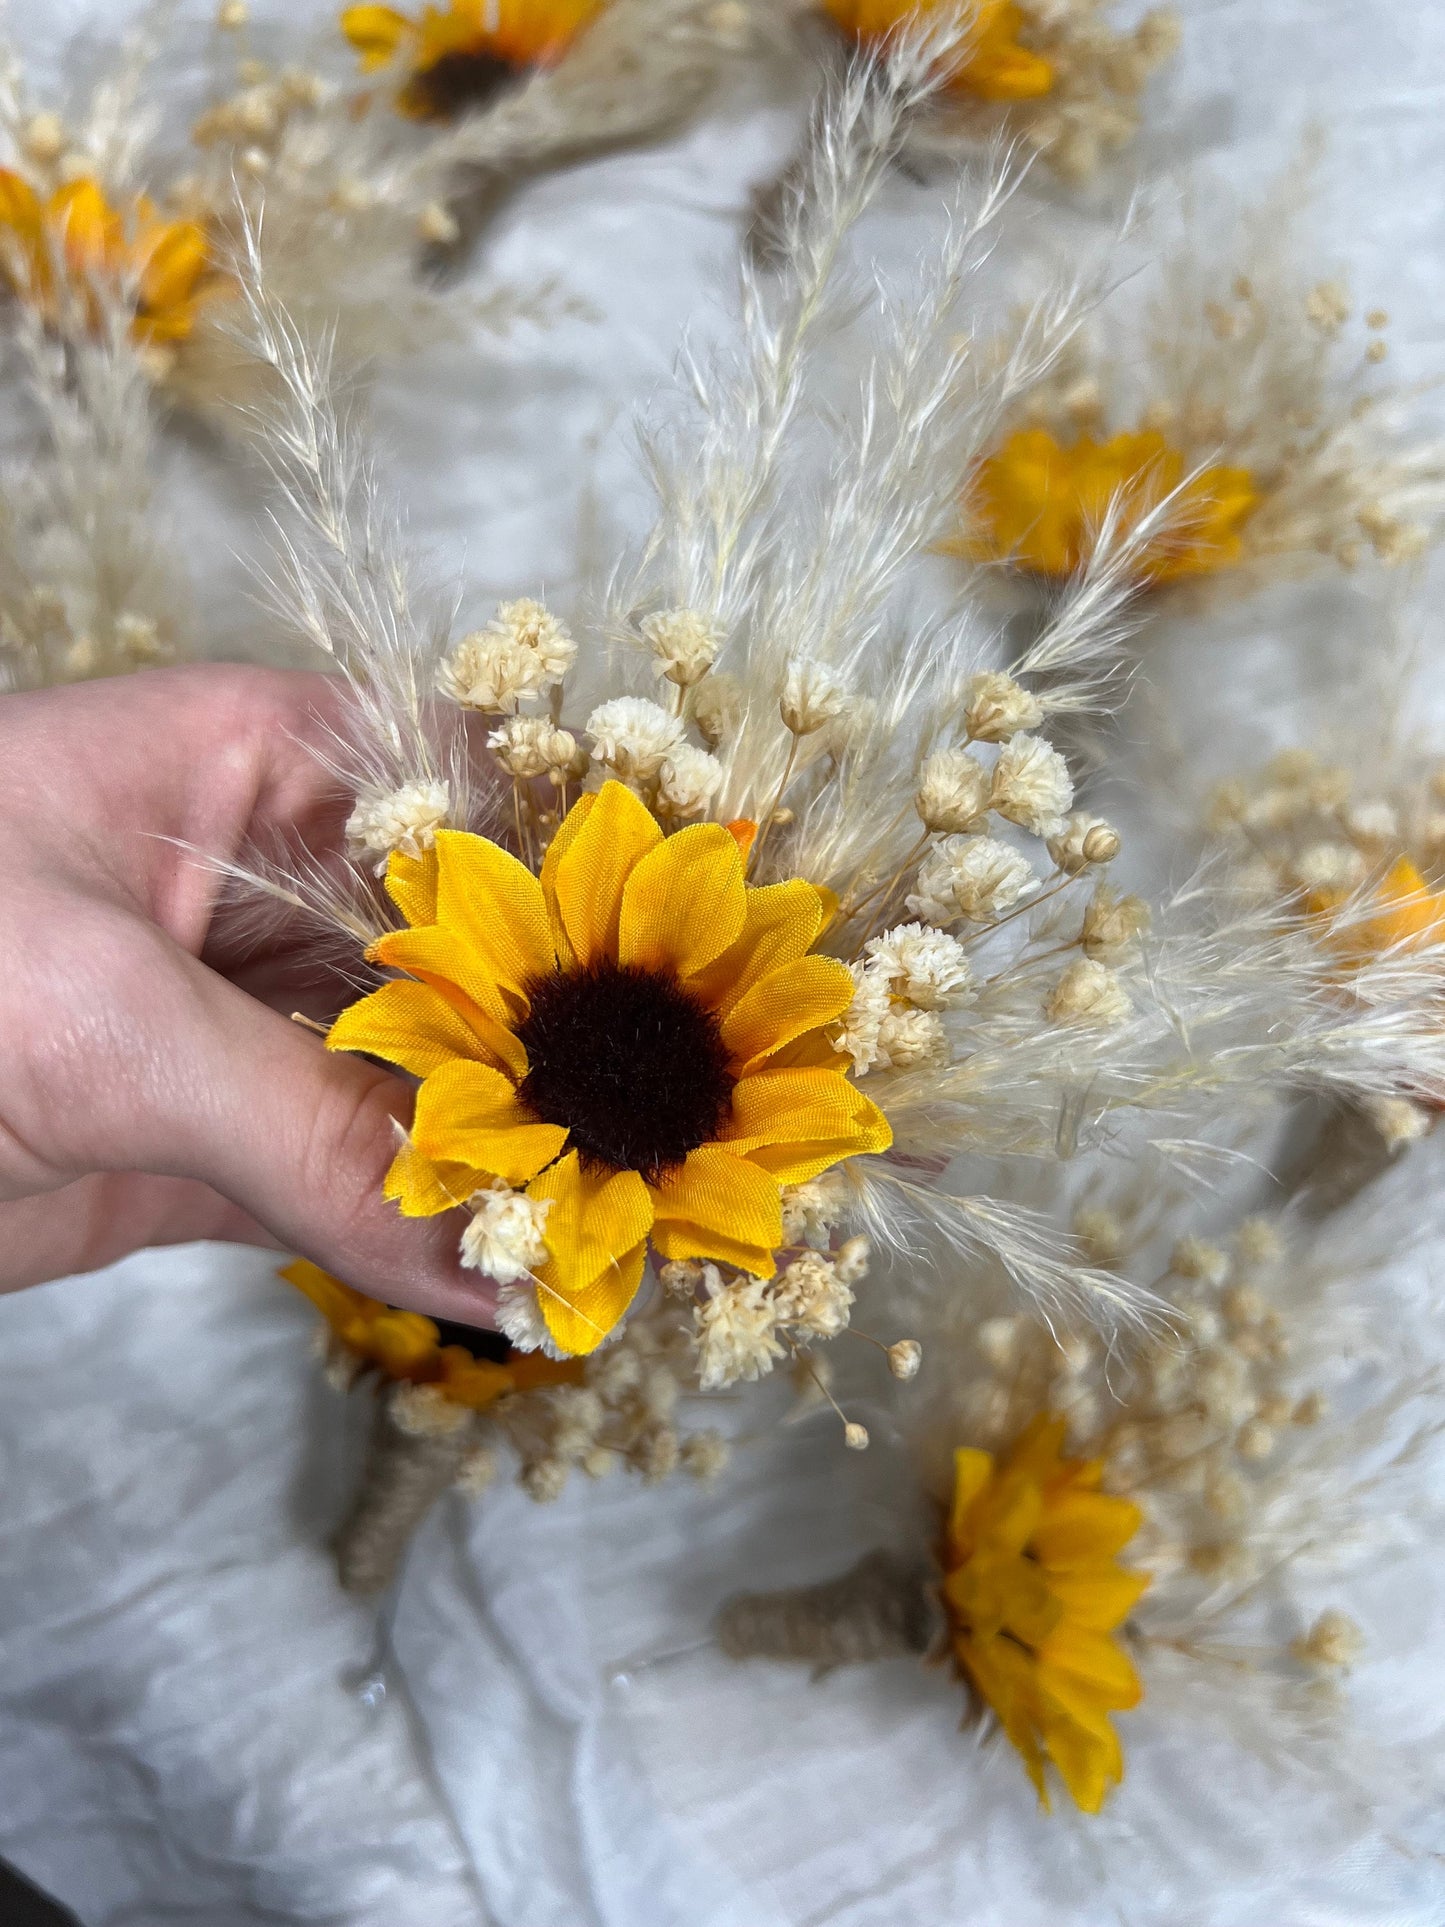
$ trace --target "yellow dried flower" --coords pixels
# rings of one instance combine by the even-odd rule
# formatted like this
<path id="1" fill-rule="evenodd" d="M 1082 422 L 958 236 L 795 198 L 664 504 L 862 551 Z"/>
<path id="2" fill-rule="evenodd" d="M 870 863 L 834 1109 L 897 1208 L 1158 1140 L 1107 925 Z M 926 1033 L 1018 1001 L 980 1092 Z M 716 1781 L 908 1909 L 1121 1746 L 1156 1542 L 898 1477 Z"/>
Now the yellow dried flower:
<path id="1" fill-rule="evenodd" d="M 500 1183 L 549 1206 L 540 1234 L 549 1255 L 503 1297 L 502 1324 L 515 1338 L 590 1353 L 623 1317 L 641 1281 L 649 1238 L 662 1259 L 710 1258 L 770 1279 L 782 1239 L 782 1189 L 893 1141 L 886 1119 L 844 1076 L 825 1033 L 854 999 L 855 981 L 843 962 L 809 953 L 825 918 L 823 895 L 803 880 L 750 889 L 736 837 L 723 824 L 695 824 L 667 838 L 636 795 L 611 781 L 572 808 L 553 838 L 539 877 L 498 845 L 471 833 L 441 830 L 422 860 L 392 854 L 386 886 L 411 927 L 385 936 L 368 953 L 374 962 L 409 974 L 352 1005 L 330 1030 L 328 1047 L 378 1056 L 422 1079 L 411 1136 L 395 1160 L 384 1188 L 408 1216 L 438 1215 Z"/>
<path id="2" fill-rule="evenodd" d="M 1046 1808 L 1045 1759 L 1052 1760 L 1075 1804 L 1095 1813 L 1124 1771 L 1122 1751 L 1109 1714 L 1137 1705 L 1142 1691 L 1135 1667 L 1113 1634 L 1147 1588 L 1150 1578 L 1116 1563 L 1143 1520 L 1135 1504 L 1099 1491 L 1103 1463 L 1062 1458 L 1067 1423 L 1048 1413 L 1034 1419 L 1003 1458 L 970 1447 L 956 1450 L 952 1504 L 940 1554 L 944 1575 L 942 1590 L 954 1659 L 1018 1751 Z"/>
<path id="3" fill-rule="evenodd" d="M 971 30 L 961 57 L 951 68 L 945 90 L 993 103 L 1035 99 L 1048 93 L 1055 82 L 1052 64 L 1018 39 L 1027 19 L 1023 9 L 1011 0 L 978 0 L 972 11 Z M 825 9 L 843 31 L 864 46 L 878 47 L 903 24 L 916 17 L 957 11 L 947 0 L 922 0 L 922 4 L 909 4 L 909 0 L 824 0 Z"/>
<path id="4" fill-rule="evenodd" d="M 461 1327 L 445 1327 L 425 1315 L 392 1307 L 362 1295 L 309 1261 L 298 1259 L 280 1270 L 279 1275 L 310 1299 L 325 1319 L 337 1343 L 363 1365 L 391 1382 L 428 1387 L 450 1404 L 480 1411 L 509 1393 L 580 1380 L 582 1367 L 572 1361 L 557 1361 L 538 1354 L 517 1353 L 504 1359 L 475 1356 L 462 1339 L 468 1336 Z M 493 1337 L 478 1331 L 472 1342 Z"/>
<path id="5" fill-rule="evenodd" d="M 133 307 L 132 337 L 141 345 L 160 348 L 184 340 L 193 330 L 201 305 L 219 293 L 223 284 L 213 264 L 205 230 L 193 220 L 166 220 L 148 198 L 141 196 L 125 211 L 112 206 L 100 185 L 87 175 L 68 181 L 44 199 L 23 175 L 0 167 L 0 279 L 57 327 L 77 308 L 91 328 L 100 326 L 102 295 L 129 301 Z"/>
<path id="6" fill-rule="evenodd" d="M 449 0 L 442 6 L 427 4 L 416 18 L 387 5 L 361 4 L 348 7 L 341 15 L 341 29 L 360 55 L 364 70 L 373 71 L 404 60 L 408 76 L 396 98 L 397 110 L 413 120 L 444 121 L 487 103 L 516 72 L 553 63 L 600 10 L 604 0 Z"/>
<path id="7" fill-rule="evenodd" d="M 1084 565 L 1112 503 L 1120 504 L 1125 529 L 1133 528 L 1177 490 L 1168 523 L 1134 560 L 1138 583 L 1158 585 L 1227 568 L 1241 558 L 1240 531 L 1260 498 L 1248 469 L 1224 466 L 1203 467 L 1186 482 L 1186 457 L 1155 430 L 1121 432 L 1102 442 L 1086 435 L 1065 446 L 1045 427 L 1017 429 L 978 469 L 967 500 L 968 532 L 944 546 L 975 560 L 1005 560 L 1018 570 L 1051 578 L 1069 577 Z"/>

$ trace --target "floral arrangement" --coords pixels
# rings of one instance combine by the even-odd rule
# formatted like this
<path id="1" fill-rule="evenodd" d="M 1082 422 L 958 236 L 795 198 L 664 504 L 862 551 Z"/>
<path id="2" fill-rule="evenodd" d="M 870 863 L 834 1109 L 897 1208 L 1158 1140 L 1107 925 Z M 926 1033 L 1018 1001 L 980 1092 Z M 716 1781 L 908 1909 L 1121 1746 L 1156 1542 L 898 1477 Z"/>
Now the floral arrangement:
<path id="1" fill-rule="evenodd" d="M 1370 556 L 1390 568 L 1416 560 L 1436 537 L 1441 510 L 1441 450 L 1405 427 L 1399 397 L 1375 377 L 1387 354 L 1388 314 L 1371 308 L 1353 328 L 1351 299 L 1342 281 L 1310 278 L 1289 238 L 1302 226 L 1303 171 L 1284 180 L 1217 243 L 1193 196 L 1185 198 L 1183 233 L 1161 242 L 1145 299 L 1133 290 L 1107 304 L 1022 404 L 972 478 L 951 547 L 976 559 L 994 559 L 1037 586 L 1074 573 L 1113 518 L 1153 531 L 1137 552 L 1136 581 L 1145 590 L 1218 576 L 1249 585 L 1329 559 L 1350 570 Z"/>
<path id="2" fill-rule="evenodd" d="M 1143 87 L 1173 46 L 1167 13 L 1117 31 L 1098 0 L 901 13 L 886 0 L 826 0 L 824 31 L 850 54 L 775 194 L 728 333 L 686 362 L 675 403 L 643 426 L 653 520 L 570 607 L 525 582 L 483 609 L 427 579 L 358 424 L 336 401 L 362 359 L 456 319 L 434 276 L 530 171 L 676 124 L 765 31 L 738 0 L 459 0 L 346 7 L 309 65 L 259 58 L 242 0 L 225 0 L 213 97 L 190 117 L 185 165 L 160 167 L 115 82 L 67 120 L 26 100 L 12 61 L 1 97 L 0 264 L 11 366 L 40 430 L 0 501 L 0 682 L 14 688 L 141 667 L 188 652 L 201 625 L 153 488 L 165 409 L 236 423 L 270 473 L 278 544 L 268 593 L 287 650 L 326 661 L 343 697 L 324 757 L 344 806 L 344 847 L 251 852 L 225 876 L 257 921 L 309 931 L 330 999 L 317 1047 L 383 1061 L 412 1087 L 384 1194 L 402 1216 L 445 1219 L 475 1293 L 476 1325 L 452 1325 L 372 1299 L 299 1259 L 280 1273 L 321 1315 L 327 1378 L 373 1401 L 372 1439 L 334 1549 L 348 1591 L 394 1588 L 416 1528 L 449 1489 L 481 1495 L 505 1463 L 538 1503 L 624 1467 L 648 1484 L 720 1475 L 734 1447 L 826 1413 L 842 1448 L 886 1462 L 895 1531 L 845 1572 L 722 1605 L 714 1647 L 735 1661 L 915 1661 L 1040 1797 L 1094 1815 L 1118 1796 L 1136 1723 L 1211 1721 L 1356 1811 L 1429 1792 L 1426 1772 L 1357 1759 L 1342 1686 L 1364 1633 L 1318 1584 L 1332 1554 L 1427 1516 L 1440 1371 L 1409 1337 L 1431 1321 L 1386 1274 L 1406 1146 L 1420 1170 L 1445 1085 L 1445 780 L 1433 757 L 1288 753 L 1223 783 L 1180 841 L 1198 868 L 1167 888 L 1145 882 L 1125 830 L 1130 748 L 1100 725 L 1124 698 L 1134 635 L 1165 597 L 1186 622 L 1218 587 L 1329 561 L 1413 563 L 1436 537 L 1445 467 L 1374 387 L 1386 317 L 1371 312 L 1358 353 L 1341 289 L 1298 274 L 1261 210 L 1230 256 L 1177 248 L 1139 344 L 1080 275 L 1018 314 L 979 270 L 1005 236 L 1018 175 L 956 166 L 1002 129 L 1077 182 L 1134 134 Z M 936 247 L 895 281 L 858 275 L 881 195 L 922 154 L 944 164 Z M 1031 620 L 999 630 L 1000 575 L 1026 583 Z M 473 313 L 544 313 L 551 295 L 509 292 Z"/>
<path id="3" fill-rule="evenodd" d="M 1338 957 L 1307 924 L 1196 884 L 1149 902 L 1112 880 L 1124 847 L 1111 823 L 1082 808 L 1050 727 L 1108 702 L 1125 610 L 1156 527 L 1138 523 L 1089 556 L 1010 669 L 991 661 L 981 571 L 976 618 L 926 619 L 915 591 L 998 424 L 1068 345 L 1073 309 L 1042 307 L 1001 367 L 962 319 L 1006 192 L 988 185 L 960 207 L 922 283 L 884 292 L 860 331 L 863 372 L 852 402 L 836 388 L 837 322 L 849 303 L 848 240 L 947 68 L 925 36 L 843 84 L 786 208 L 781 265 L 747 268 L 741 341 L 692 371 L 693 409 L 650 434 L 658 519 L 638 552 L 620 561 L 585 622 L 523 593 L 459 636 L 407 551 L 394 514 L 330 408 L 326 370 L 267 290 L 259 252 L 243 278 L 253 358 L 272 375 L 269 425 L 285 531 L 275 605 L 334 662 L 350 694 L 327 757 L 350 801 L 345 869 L 306 856 L 242 867 L 232 880 L 268 914 L 311 921 L 325 957 L 344 952 L 326 1046 L 384 1060 L 415 1081 L 417 1099 L 385 1186 L 402 1214 L 445 1217 L 506 1352 L 480 1365 L 402 1315 L 307 1286 L 350 1353 L 385 1364 L 377 1446 L 340 1548 L 348 1584 L 384 1583 L 412 1526 L 446 1484 L 471 1478 L 477 1385 L 534 1498 L 555 1498 L 571 1464 L 712 1465 L 721 1448 L 688 1445 L 635 1388 L 666 1383 L 665 1403 L 719 1395 L 785 1368 L 811 1410 L 832 1409 L 850 1449 L 871 1443 L 857 1408 L 893 1382 L 906 1432 L 929 1423 L 928 1360 L 956 1394 L 988 1279 L 1005 1279 L 1027 1309 L 1033 1403 L 995 1426 L 949 1420 L 947 1523 L 926 1555 L 884 1556 L 828 1591 L 824 1638 L 871 1653 L 947 1646 L 974 1705 L 992 1710 L 1043 1791 L 1050 1761 L 1079 1805 L 1094 1811 L 1123 1771 L 1116 1721 L 1141 1694 L 1136 1626 L 1175 1599 L 1161 1572 L 1144 1588 L 1145 1500 L 1120 1490 L 1115 1436 L 1059 1403 L 1054 1332 L 1075 1331 L 1100 1371 L 1178 1348 L 1162 1278 L 1133 1278 L 1079 1228 L 1015 1196 L 1006 1161 L 1104 1159 L 1112 1145 L 1164 1172 L 1230 1153 L 1245 1118 L 1263 1132 L 1306 1098 L 1395 1101 L 1445 1068 L 1431 1001 L 1445 958 L 1388 946 L 1361 961 L 1342 995 Z M 379 1493 L 388 1555 L 356 1572 L 350 1546 L 371 1544 Z M 772 1649 L 733 1617 L 723 1643 L 737 1653 Z M 872 1359 L 867 1385 L 832 1361 Z M 860 1585 L 873 1617 L 847 1631 Z"/>
<path id="4" fill-rule="evenodd" d="M 983 1317 L 989 1286 L 976 1277 L 966 1298 L 919 1297 L 928 1364 L 898 1409 L 908 1453 L 928 1504 L 898 1508 L 918 1539 L 871 1554 L 843 1578 L 791 1593 L 738 1596 L 720 1611 L 717 1640 L 735 1660 L 769 1657 L 836 1664 L 910 1652 L 944 1661 L 974 1720 L 996 1721 L 1047 1808 L 1053 1789 L 1095 1814 L 1123 1777 L 1132 1709 L 1155 1700 L 1173 1717 L 1224 1727 L 1248 1750 L 1287 1759 L 1343 1817 L 1361 1790 L 1343 1756 L 1348 1709 L 1339 1685 L 1363 1649 L 1362 1629 L 1321 1592 L 1397 1537 L 1427 1529 L 1428 1490 L 1439 1447 L 1438 1368 L 1420 1361 L 1406 1336 L 1373 1318 L 1366 1290 L 1392 1258 L 1368 1220 L 1308 1229 L 1284 1216 L 1243 1218 L 1219 1241 L 1190 1232 L 1166 1242 L 1191 1214 L 1185 1193 L 1135 1184 L 1105 1201 L 1087 1191 L 1071 1212 L 1074 1230 L 1108 1266 L 1146 1269 L 1152 1291 L 1173 1304 L 1172 1324 L 1122 1357 L 1081 1332 L 1060 1342 L 1042 1323 L 1007 1309 Z M 1420 1789 L 1403 1758 L 1386 1769 L 1404 1806 Z"/>

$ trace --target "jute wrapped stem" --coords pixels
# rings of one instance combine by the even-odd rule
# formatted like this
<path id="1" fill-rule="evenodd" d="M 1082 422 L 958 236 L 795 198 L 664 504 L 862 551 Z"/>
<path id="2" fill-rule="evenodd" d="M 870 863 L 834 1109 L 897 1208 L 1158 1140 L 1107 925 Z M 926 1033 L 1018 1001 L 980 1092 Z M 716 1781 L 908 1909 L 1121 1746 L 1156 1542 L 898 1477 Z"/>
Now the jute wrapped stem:
<path id="1" fill-rule="evenodd" d="M 942 1626 L 931 1567 L 923 1560 L 880 1549 L 864 1555 L 853 1567 L 837 1578 L 810 1586 L 765 1593 L 741 1594 L 723 1603 L 714 1626 L 721 1649 L 732 1659 L 762 1657 L 811 1662 L 818 1671 L 890 1657 L 925 1654 L 935 1645 Z"/>
<path id="2" fill-rule="evenodd" d="M 475 1422 L 471 1412 L 438 1404 L 429 1425 L 419 1428 L 394 1395 L 379 1400 L 359 1490 L 333 1542 L 340 1582 L 344 1590 L 368 1596 L 383 1591 L 395 1575 L 410 1538 L 436 1500 L 456 1478 L 463 1460 L 475 1442 Z"/>

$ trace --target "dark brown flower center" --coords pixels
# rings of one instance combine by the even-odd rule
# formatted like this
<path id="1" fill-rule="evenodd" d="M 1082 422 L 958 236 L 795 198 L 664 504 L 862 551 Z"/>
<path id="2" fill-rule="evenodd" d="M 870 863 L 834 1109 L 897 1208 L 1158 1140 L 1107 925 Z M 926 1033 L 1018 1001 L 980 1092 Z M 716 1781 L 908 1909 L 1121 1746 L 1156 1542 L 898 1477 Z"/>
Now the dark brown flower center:
<path id="1" fill-rule="evenodd" d="M 599 964 L 535 981 L 528 986 L 531 1011 L 516 1033 L 527 1051 L 529 1070 L 517 1094 L 538 1119 L 565 1126 L 584 1162 L 616 1169 L 634 1169 L 653 1183 L 681 1164 L 688 1153 L 716 1137 L 730 1114 L 734 1079 L 716 1018 L 668 975 L 614 964 Z"/>
<path id="2" fill-rule="evenodd" d="M 432 1319 L 437 1328 L 439 1346 L 460 1346 L 476 1360 L 506 1364 L 514 1354 L 510 1342 L 500 1333 L 444 1319 Z"/>
<path id="3" fill-rule="evenodd" d="M 518 70 L 506 61 L 484 52 L 458 52 L 445 55 L 428 67 L 413 74 L 402 93 L 402 105 L 409 114 L 429 120 L 448 121 L 488 104 L 517 77 Z"/>

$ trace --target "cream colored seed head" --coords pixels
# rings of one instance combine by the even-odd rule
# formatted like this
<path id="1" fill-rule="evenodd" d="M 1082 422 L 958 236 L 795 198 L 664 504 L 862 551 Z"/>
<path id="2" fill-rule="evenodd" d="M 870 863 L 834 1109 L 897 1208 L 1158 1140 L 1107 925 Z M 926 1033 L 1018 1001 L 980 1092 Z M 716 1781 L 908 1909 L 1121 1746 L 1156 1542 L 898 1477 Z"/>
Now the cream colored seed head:
<path id="1" fill-rule="evenodd" d="M 788 671 L 780 701 L 780 714 L 786 728 L 800 738 L 812 734 L 838 719 L 847 707 L 847 692 L 837 675 L 820 663 L 804 661 L 794 664 Z"/>
<path id="2" fill-rule="evenodd" d="M 988 1363 L 996 1369 L 1006 1369 L 1014 1363 L 1018 1353 L 1020 1330 L 1019 1321 L 1012 1317 L 996 1317 L 984 1321 L 976 1328 L 975 1341 L 979 1351 Z"/>
<path id="3" fill-rule="evenodd" d="M 1109 966 L 1082 957 L 1067 968 L 1043 1000 L 1043 1013 L 1051 1023 L 1092 1027 L 1107 1027 L 1126 1021 L 1133 1007 L 1127 992 Z"/>
<path id="4" fill-rule="evenodd" d="M 65 129 L 59 116 L 51 111 L 34 115 L 25 126 L 22 137 L 22 147 L 26 157 L 39 166 L 48 166 L 54 163 L 64 151 L 66 143 Z"/>
<path id="5" fill-rule="evenodd" d="M 217 15 L 217 26 L 224 31 L 237 32 L 246 25 L 249 17 L 249 10 L 245 0 L 222 0 Z"/>
<path id="6" fill-rule="evenodd" d="M 922 1347 L 916 1340 L 901 1340 L 888 1347 L 887 1354 L 890 1373 L 895 1379 L 906 1382 L 914 1378 L 920 1369 L 922 1360 Z"/>
<path id="7" fill-rule="evenodd" d="M 460 224 L 447 208 L 440 202 L 433 201 L 424 206 L 417 217 L 417 230 L 423 240 L 436 246 L 450 246 L 456 243 L 461 233 Z"/>
<path id="8" fill-rule="evenodd" d="M 1357 1623 L 1337 1609 L 1328 1609 L 1319 1615 L 1307 1632 L 1291 1642 L 1290 1651 L 1302 1664 L 1324 1670 L 1346 1670 L 1358 1657 L 1364 1646 L 1364 1637 Z"/>
<path id="9" fill-rule="evenodd" d="M 685 607 L 657 612 L 645 618 L 641 625 L 642 635 L 654 652 L 656 673 L 680 688 L 691 688 L 709 672 L 720 650 L 722 638 L 709 620 L 697 612 Z"/>
<path id="10" fill-rule="evenodd" d="M 1275 1448 L 1276 1436 L 1272 1428 L 1259 1419 L 1253 1419 L 1242 1426 L 1237 1434 L 1235 1444 L 1240 1457 L 1250 1462 L 1260 1462 L 1271 1455 Z"/>
<path id="11" fill-rule="evenodd" d="M 844 1436 L 845 1444 L 848 1449 L 856 1451 L 866 1450 L 870 1442 L 868 1431 L 861 1423 L 850 1422 L 845 1425 Z"/>
<path id="12" fill-rule="evenodd" d="M 965 696 L 964 715 L 965 729 L 970 739 L 989 742 L 1004 742 L 1017 731 L 1036 729 L 1043 720 L 1043 709 L 1037 698 L 1006 674 L 995 670 L 976 673 L 969 682 Z"/>

